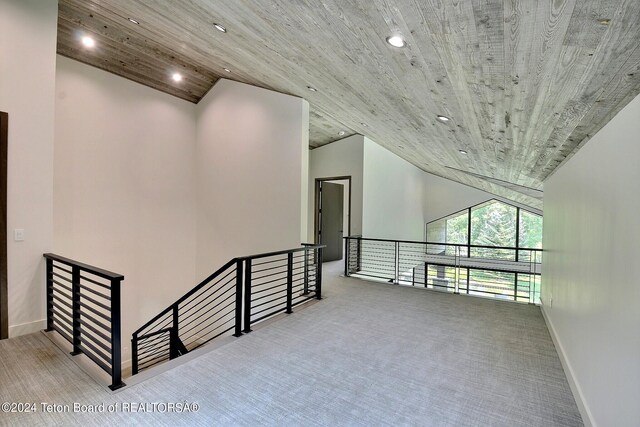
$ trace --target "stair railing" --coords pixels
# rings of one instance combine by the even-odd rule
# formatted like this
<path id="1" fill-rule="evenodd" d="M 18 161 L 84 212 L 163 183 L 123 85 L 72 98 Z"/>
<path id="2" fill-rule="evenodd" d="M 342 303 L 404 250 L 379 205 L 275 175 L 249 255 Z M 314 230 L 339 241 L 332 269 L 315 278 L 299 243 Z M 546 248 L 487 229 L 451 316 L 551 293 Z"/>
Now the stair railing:
<path id="1" fill-rule="evenodd" d="M 307 244 L 298 248 L 234 258 L 132 334 L 132 371 L 134 375 L 145 369 L 181 356 L 233 331 L 236 338 L 251 331 L 251 325 L 283 312 L 292 313 L 294 307 L 313 298 L 321 300 L 322 272 L 322 250 L 324 246 Z"/>

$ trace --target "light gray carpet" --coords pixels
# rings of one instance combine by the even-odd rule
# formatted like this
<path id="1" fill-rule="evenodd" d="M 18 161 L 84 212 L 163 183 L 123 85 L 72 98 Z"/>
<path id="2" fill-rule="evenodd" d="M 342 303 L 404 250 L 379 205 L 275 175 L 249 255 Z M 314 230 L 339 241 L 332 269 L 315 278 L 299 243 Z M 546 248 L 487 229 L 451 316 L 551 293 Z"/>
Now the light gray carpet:
<path id="1" fill-rule="evenodd" d="M 207 425 L 331 425 L 518 426 L 579 426 L 583 424 L 543 319 L 537 307 L 427 291 L 337 277 L 341 263 L 325 265 L 325 300 L 270 324 L 190 362 L 114 395 L 97 385 L 41 333 L 0 342 L 0 402 L 37 402 L 39 411 L 34 414 L 0 414 L 1 425 Z M 42 414 L 39 402 L 62 403 L 183 402 L 198 402 L 199 412 L 188 414 L 146 413 L 84 414 Z"/>

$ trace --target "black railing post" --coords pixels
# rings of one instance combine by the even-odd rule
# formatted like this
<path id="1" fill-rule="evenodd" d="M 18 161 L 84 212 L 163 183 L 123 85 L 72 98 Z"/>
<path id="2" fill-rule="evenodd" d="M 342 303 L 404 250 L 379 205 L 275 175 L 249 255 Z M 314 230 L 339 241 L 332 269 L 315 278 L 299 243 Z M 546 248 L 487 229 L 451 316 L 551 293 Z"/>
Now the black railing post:
<path id="1" fill-rule="evenodd" d="M 308 264 L 309 251 L 307 247 L 305 247 L 304 254 L 304 274 L 303 279 L 303 295 L 306 295 L 305 296 L 309 294 L 309 262 Z"/>
<path id="2" fill-rule="evenodd" d="M 466 288 L 466 293 L 469 294 L 470 278 L 470 268 L 467 268 Z"/>
<path id="3" fill-rule="evenodd" d="M 238 259 L 236 262 L 236 296 L 235 319 L 235 331 L 234 336 L 238 337 L 242 336 L 242 317 L 243 301 L 242 297 L 243 275 L 242 260 Z"/>
<path id="4" fill-rule="evenodd" d="M 252 295 L 251 297 L 252 277 L 252 259 L 246 259 L 245 264 L 245 276 L 244 299 L 244 328 L 243 332 L 247 333 L 251 332 L 251 312 L 252 310 L 251 303 Z"/>
<path id="5" fill-rule="evenodd" d="M 174 359 L 180 356 L 179 351 L 179 347 L 178 343 L 179 337 L 179 306 L 175 303 L 172 308 L 172 325 L 170 329 L 169 352 L 170 360 Z"/>
<path id="6" fill-rule="evenodd" d="M 316 285 L 315 283 L 316 299 L 318 300 L 322 300 L 322 273 L 323 259 L 322 261 L 323 255 L 323 247 L 318 247 L 317 250 L 317 255 L 316 278 Z"/>
<path id="7" fill-rule="evenodd" d="M 121 279 L 112 279 L 110 284 L 111 292 L 111 348 L 112 370 L 112 383 L 110 387 L 113 390 L 123 387 L 125 385 L 122 381 L 121 339 Z"/>
<path id="8" fill-rule="evenodd" d="M 395 255 L 394 259 L 395 263 L 395 283 L 399 285 L 399 242 L 395 241 Z"/>
<path id="9" fill-rule="evenodd" d="M 73 349 L 70 355 L 77 355 L 82 353 L 80 349 L 80 308 L 80 268 L 77 266 L 72 266 L 72 341 Z"/>
<path id="10" fill-rule="evenodd" d="M 344 276 L 347 277 L 349 276 L 349 260 L 350 242 L 350 238 L 346 236 L 345 241 L 345 253 Z"/>
<path id="11" fill-rule="evenodd" d="M 46 276 L 47 310 L 47 328 L 44 330 L 48 332 L 55 330 L 53 328 L 54 321 L 53 308 L 53 260 L 46 258 Z"/>
<path id="12" fill-rule="evenodd" d="M 514 276 L 514 301 L 517 301 L 518 285 L 518 273 L 515 273 Z"/>
<path id="13" fill-rule="evenodd" d="M 138 372 L 138 337 L 136 332 L 132 336 L 131 345 L 131 349 L 132 355 L 131 353 L 132 363 L 132 375 L 136 375 Z"/>
<path id="14" fill-rule="evenodd" d="M 361 271 L 362 261 L 362 252 L 361 247 L 362 241 L 361 237 L 358 237 L 357 242 L 357 257 L 356 272 L 357 272 Z"/>
<path id="15" fill-rule="evenodd" d="M 413 267 L 412 270 L 412 286 L 415 286 L 415 267 Z"/>
<path id="16" fill-rule="evenodd" d="M 425 275 L 425 283 L 424 281 L 425 288 L 427 288 L 428 276 L 428 263 L 426 262 L 424 263 Z"/>
<path id="17" fill-rule="evenodd" d="M 292 306 L 293 281 L 293 253 L 289 252 L 287 255 L 287 277 L 286 300 L 286 313 L 293 313 Z"/>

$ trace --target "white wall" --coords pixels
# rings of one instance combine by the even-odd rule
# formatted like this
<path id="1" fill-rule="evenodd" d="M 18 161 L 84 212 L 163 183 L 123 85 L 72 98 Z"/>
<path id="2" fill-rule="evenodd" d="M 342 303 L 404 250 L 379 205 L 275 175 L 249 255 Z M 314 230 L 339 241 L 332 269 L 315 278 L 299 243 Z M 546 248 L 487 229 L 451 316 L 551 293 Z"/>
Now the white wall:
<path id="1" fill-rule="evenodd" d="M 308 152 L 308 103 L 302 99 L 227 80 L 220 80 L 197 106 L 198 121 L 197 128 L 198 220 L 197 270 L 199 279 L 206 277 L 233 257 L 274 250 L 298 247 L 305 236 L 301 235 L 306 217 L 307 199 L 303 197 L 302 187 L 307 188 L 306 159 Z"/>
<path id="2" fill-rule="evenodd" d="M 425 172 L 416 167 L 366 137 L 364 143 L 363 192 L 363 235 L 366 237 L 405 240 L 423 240 L 424 234 L 424 217 Z"/>
<path id="3" fill-rule="evenodd" d="M 327 178 L 347 176 L 351 176 L 351 235 L 362 235 L 363 195 L 363 169 L 364 137 L 360 135 L 355 135 L 311 150 L 309 156 L 308 213 L 308 242 L 314 242 L 315 181 L 316 178 Z"/>
<path id="4" fill-rule="evenodd" d="M 545 182 L 545 193 L 543 282 L 542 291 L 543 309 L 579 404 L 586 422 L 590 421 L 599 426 L 637 426 L 640 419 L 640 285 L 636 268 L 640 255 L 640 193 L 638 189 L 640 174 L 638 163 L 640 156 L 640 97 L 636 97 L 564 165 Z"/>
<path id="5" fill-rule="evenodd" d="M 8 296 L 10 336 L 33 332 L 44 327 L 45 288 L 44 279 L 44 261 L 41 254 L 52 250 L 52 227 L 54 107 L 57 13 L 57 0 L 2 0 L 0 4 L 0 110 L 9 113 L 8 180 L 8 210 L 7 214 L 8 254 Z M 16 228 L 25 229 L 25 242 L 13 242 L 13 233 Z"/>
<path id="6" fill-rule="evenodd" d="M 54 248 L 56 253 L 123 274 L 125 278 L 122 289 L 123 346 L 128 347 L 127 340 L 132 332 L 196 284 L 196 240 L 195 105 L 111 74 L 63 57 L 58 57 L 56 80 L 56 117 L 54 203 Z M 131 358 L 127 348 L 123 353 L 123 361 Z"/>

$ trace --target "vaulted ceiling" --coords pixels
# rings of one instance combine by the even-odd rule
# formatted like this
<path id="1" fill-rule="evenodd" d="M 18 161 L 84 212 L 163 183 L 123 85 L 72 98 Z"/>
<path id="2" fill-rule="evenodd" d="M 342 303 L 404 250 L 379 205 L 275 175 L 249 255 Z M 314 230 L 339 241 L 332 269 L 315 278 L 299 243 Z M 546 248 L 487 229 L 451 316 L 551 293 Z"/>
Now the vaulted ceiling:
<path id="1" fill-rule="evenodd" d="M 186 0 L 59 0 L 58 53 L 65 55 L 195 103 L 222 77 L 306 98 L 311 106 L 310 147 L 316 147 L 355 133 L 363 134 L 425 171 L 479 188 L 533 207 L 542 208 L 542 181 L 640 92 L 640 0 Z M 402 34 L 408 44 L 403 48 L 393 48 L 384 39 L 393 34 Z M 78 39 L 87 34 L 95 39 L 96 47 L 84 49 Z M 170 80 L 173 72 L 180 72 L 184 78 L 180 83 Z M 436 119 L 437 114 L 452 118 L 445 124 Z M 214 22 L 225 26 L 227 33 L 215 29 Z"/>

